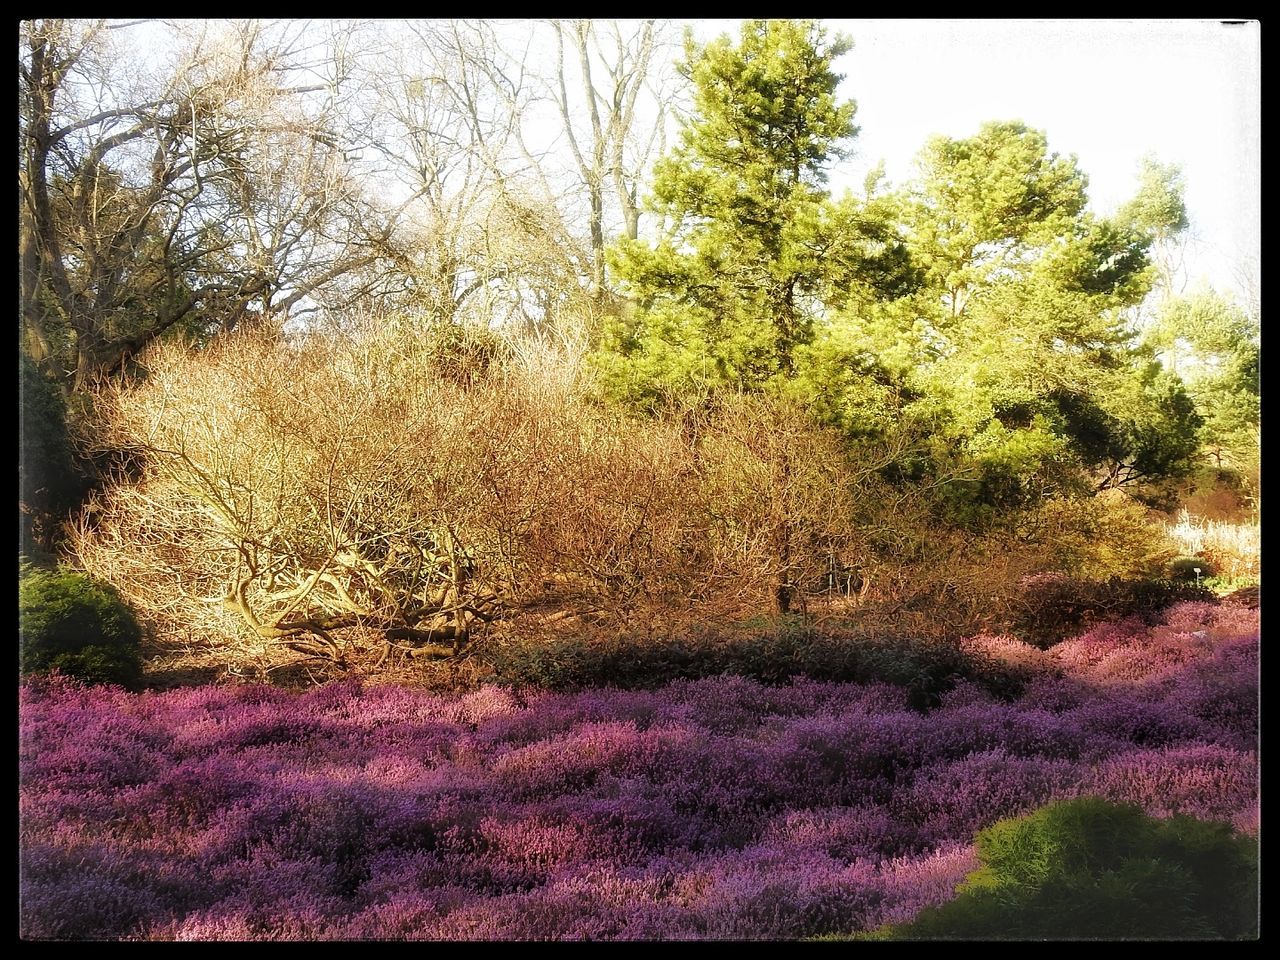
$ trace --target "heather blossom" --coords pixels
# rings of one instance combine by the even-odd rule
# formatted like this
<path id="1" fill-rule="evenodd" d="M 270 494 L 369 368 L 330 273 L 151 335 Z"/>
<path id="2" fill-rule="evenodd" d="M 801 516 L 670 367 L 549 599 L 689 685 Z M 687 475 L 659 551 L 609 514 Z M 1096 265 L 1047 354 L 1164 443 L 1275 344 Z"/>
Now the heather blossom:
<path id="1" fill-rule="evenodd" d="M 1098 626 L 1044 652 L 1007 637 L 974 639 L 971 646 L 1016 662 L 1029 680 L 1020 698 L 1004 703 L 974 684 L 960 683 L 926 714 L 912 708 L 904 688 L 800 680 L 778 687 L 730 676 L 672 683 L 659 689 L 552 694 L 487 687 L 461 697 L 347 681 L 300 695 L 261 687 L 200 687 L 137 695 L 53 679 L 27 683 L 20 692 L 21 931 L 29 938 L 256 939 L 600 939 L 797 938 L 901 922 L 948 898 L 974 864 L 973 832 L 1051 801 L 1087 793 L 1139 805 L 1153 815 L 1190 814 L 1257 832 L 1257 614 L 1233 608 L 1181 603 L 1151 627 L 1131 621 Z"/>

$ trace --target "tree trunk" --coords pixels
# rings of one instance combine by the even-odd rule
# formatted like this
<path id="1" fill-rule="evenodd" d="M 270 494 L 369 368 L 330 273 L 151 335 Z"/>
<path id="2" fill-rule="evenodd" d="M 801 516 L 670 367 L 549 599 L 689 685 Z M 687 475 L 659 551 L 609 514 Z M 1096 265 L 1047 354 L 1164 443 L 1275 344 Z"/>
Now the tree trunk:
<path id="1" fill-rule="evenodd" d="M 788 614 L 791 610 L 792 592 L 793 588 L 790 582 L 790 554 L 789 531 L 784 524 L 779 543 L 779 569 L 775 591 L 775 611 L 780 616 Z"/>
<path id="2" fill-rule="evenodd" d="M 445 549 L 450 568 L 450 590 L 454 621 L 453 652 L 456 656 L 470 641 L 469 630 L 470 626 L 463 598 L 463 578 L 460 553 L 457 541 L 450 530 L 445 529 L 444 533 Z"/>
<path id="3" fill-rule="evenodd" d="M 791 526 L 787 506 L 788 491 L 791 475 L 791 471 L 785 448 L 781 452 L 781 477 L 775 481 L 773 504 L 777 557 L 777 577 L 775 589 L 775 611 L 780 617 L 791 612 L 795 588 L 791 582 Z"/>

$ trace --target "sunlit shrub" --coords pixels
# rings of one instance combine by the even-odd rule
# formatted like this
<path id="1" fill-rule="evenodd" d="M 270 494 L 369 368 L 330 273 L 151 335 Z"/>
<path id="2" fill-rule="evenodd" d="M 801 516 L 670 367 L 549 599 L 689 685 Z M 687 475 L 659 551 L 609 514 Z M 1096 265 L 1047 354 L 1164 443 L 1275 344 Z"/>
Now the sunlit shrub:
<path id="1" fill-rule="evenodd" d="M 1048 806 L 1023 818 L 1002 821 L 977 834 L 977 852 L 983 867 L 968 876 L 956 900 L 924 910 L 915 920 L 887 931 L 887 939 L 1240 939 L 1257 935 L 1257 843 L 1234 833 L 1229 825 L 1176 816 L 1163 820 L 1148 817 L 1139 807 L 1122 806 L 1088 796 Z"/>
<path id="2" fill-rule="evenodd" d="M 624 600 L 642 587 L 658 593 L 683 586 L 685 545 L 680 534 L 688 495 L 687 462 L 673 426 L 634 432 L 612 415 L 590 411 L 568 385 L 524 373 L 475 337 L 458 344 L 416 343 L 409 332 L 391 330 L 314 341 L 297 348 L 252 335 L 229 338 L 196 355 L 169 345 L 147 355 L 147 380 L 100 398 L 103 441 L 140 453 L 147 467 L 142 478 L 109 490 L 79 531 L 74 545 L 87 569 L 112 580 L 161 633 L 180 636 L 191 630 L 220 643 L 228 659 L 272 663 L 300 655 L 343 661 L 351 644 L 420 646 L 425 642 L 464 645 L 472 630 L 499 613 L 502 602 L 551 589 Z"/>
<path id="3" fill-rule="evenodd" d="M 1174 544 L 1163 535 L 1159 525 L 1152 523 L 1145 508 L 1119 491 L 1111 490 L 1090 498 L 1078 499 L 1057 498 L 1046 501 L 1042 508 L 1031 513 L 1027 522 L 1037 539 L 1042 540 L 1052 556 L 1052 569 L 1065 571 L 1080 579 L 1102 581 L 1112 578 L 1137 579 L 1160 575 L 1162 564 L 1176 552 Z"/>

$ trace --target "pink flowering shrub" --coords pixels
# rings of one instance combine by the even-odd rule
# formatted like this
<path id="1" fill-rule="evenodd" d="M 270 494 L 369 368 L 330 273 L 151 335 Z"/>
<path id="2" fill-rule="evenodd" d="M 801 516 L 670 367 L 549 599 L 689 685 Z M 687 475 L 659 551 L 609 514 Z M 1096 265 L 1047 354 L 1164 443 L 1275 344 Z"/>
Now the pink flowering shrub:
<path id="1" fill-rule="evenodd" d="M 491 687 L 460 697 L 343 682 L 300 695 L 253 687 L 205 687 L 138 695 L 44 679 L 23 686 L 20 696 L 21 933 L 35 939 L 783 939 L 868 929 L 909 920 L 927 906 L 945 902 L 974 865 L 974 831 L 1057 799 L 1089 794 L 1140 806 L 1158 817 L 1180 812 L 1257 831 L 1257 614 L 1233 608 L 1184 603 L 1154 625 L 1102 624 L 1047 651 L 1025 652 L 1006 637 L 976 641 L 989 655 L 1005 649 L 1030 678 L 1020 700 L 1003 703 L 975 684 L 959 684 L 925 715 L 912 708 L 906 688 L 799 680 L 783 687 L 732 677 L 677 681 L 655 690 L 519 694 Z"/>
<path id="2" fill-rule="evenodd" d="M 961 641 L 961 649 L 970 656 L 985 657 L 1004 666 L 1022 672 L 1033 672 L 1045 670 L 1049 665 L 1048 655 L 1044 650 L 1011 636 L 1005 635 L 980 635 Z"/>
<path id="3" fill-rule="evenodd" d="M 1256 755 L 1211 744 L 1191 744 L 1184 746 L 1139 750 L 1118 755 L 1100 765 L 1088 785 L 1088 792 L 1119 802 L 1139 805 L 1155 816 L 1184 813 L 1201 819 L 1227 821 L 1252 815 L 1251 802 L 1258 794 L 1258 772 Z"/>

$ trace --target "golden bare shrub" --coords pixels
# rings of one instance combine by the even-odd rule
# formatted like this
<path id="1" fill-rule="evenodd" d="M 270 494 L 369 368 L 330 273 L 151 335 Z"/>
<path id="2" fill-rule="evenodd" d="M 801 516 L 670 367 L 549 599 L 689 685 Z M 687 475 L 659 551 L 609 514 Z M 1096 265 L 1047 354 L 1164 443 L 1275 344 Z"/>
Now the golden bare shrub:
<path id="1" fill-rule="evenodd" d="M 342 662 L 370 643 L 457 652 L 477 627 L 512 605 L 548 596 L 620 610 L 636 604 L 679 606 L 695 599 L 732 609 L 791 603 L 851 541 L 851 493 L 842 492 L 839 443 L 784 402 L 733 396 L 705 410 L 641 419 L 593 403 L 563 364 L 513 349 L 475 352 L 389 324 L 292 342 L 260 333 L 239 333 L 201 352 L 165 345 L 144 356 L 145 378 L 104 391 L 97 399 L 99 441 L 142 464 L 136 476 L 116 483 L 85 514 L 73 542 L 82 566 L 116 584 L 160 634 L 211 637 L 232 656 L 268 665 L 299 656 Z"/>
<path id="2" fill-rule="evenodd" d="M 699 470 L 708 526 L 705 562 L 710 576 L 721 581 L 717 589 L 733 592 L 753 608 L 770 603 L 778 614 L 804 608 L 809 593 L 834 590 L 847 593 L 863 555 L 863 538 L 855 522 L 857 502 L 869 471 L 856 469 L 848 447 L 837 432 L 816 427 L 807 411 L 794 402 L 767 396 L 730 394 L 719 399 L 697 425 Z"/>

